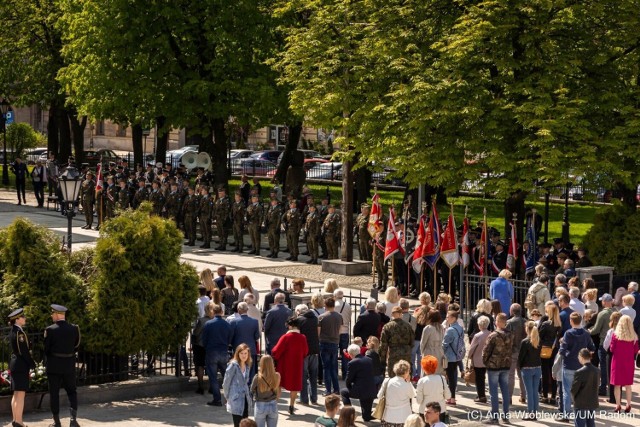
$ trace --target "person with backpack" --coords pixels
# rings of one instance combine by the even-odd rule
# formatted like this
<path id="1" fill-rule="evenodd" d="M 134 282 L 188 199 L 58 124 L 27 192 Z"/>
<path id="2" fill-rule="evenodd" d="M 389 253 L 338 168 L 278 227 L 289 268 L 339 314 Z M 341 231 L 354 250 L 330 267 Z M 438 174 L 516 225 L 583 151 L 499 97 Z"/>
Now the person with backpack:
<path id="1" fill-rule="evenodd" d="M 541 313 L 545 313 L 545 303 L 551 299 L 548 287 L 549 278 L 546 274 L 542 274 L 538 279 L 528 290 L 525 300 L 524 305 L 528 312 L 529 319 L 531 315 L 532 310 L 537 309 Z"/>
<path id="2" fill-rule="evenodd" d="M 448 327 L 445 333 L 442 345 L 444 353 L 448 363 L 446 367 L 446 372 L 449 383 L 451 398 L 445 402 L 450 405 L 456 405 L 455 394 L 457 386 L 458 374 L 458 365 L 459 361 L 463 360 L 466 352 L 464 340 L 464 329 L 458 323 L 459 312 L 455 311 L 448 311 L 446 320 Z"/>

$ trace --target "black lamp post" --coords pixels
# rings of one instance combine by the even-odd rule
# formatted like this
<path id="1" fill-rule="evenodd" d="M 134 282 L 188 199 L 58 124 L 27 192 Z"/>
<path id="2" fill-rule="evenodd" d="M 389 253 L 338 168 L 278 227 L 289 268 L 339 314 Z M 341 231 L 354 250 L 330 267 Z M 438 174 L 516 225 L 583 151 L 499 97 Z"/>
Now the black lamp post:
<path id="1" fill-rule="evenodd" d="M 3 152 L 3 165 L 2 180 L 2 184 L 6 186 L 9 185 L 8 163 L 7 152 L 6 122 L 6 115 L 10 110 L 10 105 L 8 101 L 3 98 L 0 102 L 0 114 L 1 112 L 0 122 L 4 137 Z"/>
<path id="2" fill-rule="evenodd" d="M 77 204 L 81 186 L 81 178 L 77 169 L 73 166 L 68 166 L 59 178 L 59 184 L 63 199 L 63 202 L 66 206 L 66 210 L 68 222 L 67 235 L 67 240 L 68 252 L 71 253 L 72 245 L 72 220 L 75 215 L 75 208 Z"/>

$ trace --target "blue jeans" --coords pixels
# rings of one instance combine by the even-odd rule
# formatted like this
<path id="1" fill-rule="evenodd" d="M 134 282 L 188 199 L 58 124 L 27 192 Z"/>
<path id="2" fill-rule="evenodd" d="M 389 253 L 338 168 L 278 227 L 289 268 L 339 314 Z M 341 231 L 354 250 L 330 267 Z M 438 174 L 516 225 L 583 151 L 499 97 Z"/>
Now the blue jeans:
<path id="1" fill-rule="evenodd" d="M 595 411 L 587 410 L 576 410 L 575 413 L 575 420 L 574 418 L 575 427 L 595 427 Z"/>
<path id="2" fill-rule="evenodd" d="M 509 413 L 510 400 L 509 385 L 509 369 L 502 370 L 488 370 L 489 389 L 490 395 L 492 418 L 498 419 L 499 409 L 498 386 L 502 394 L 503 406 L 503 411 L 505 415 Z"/>
<path id="3" fill-rule="evenodd" d="M 600 363 L 601 383 L 600 381 L 599 393 L 606 395 L 607 393 L 608 380 L 607 351 L 600 345 L 598 348 L 598 354 Z"/>
<path id="4" fill-rule="evenodd" d="M 563 402 L 564 416 L 567 417 L 573 412 L 572 408 L 571 397 L 571 385 L 572 385 L 575 373 L 575 370 L 570 370 L 563 367 L 562 370 L 562 376 L 563 398 Z"/>
<path id="5" fill-rule="evenodd" d="M 217 375 L 218 371 L 222 371 L 223 376 L 226 369 L 228 360 L 228 355 L 226 351 L 224 352 L 206 352 L 206 370 L 209 380 L 214 402 L 221 403 L 222 399 L 220 390 L 220 386 L 218 383 Z"/>
<path id="6" fill-rule="evenodd" d="M 538 392 L 542 373 L 540 365 L 539 367 L 527 368 L 522 368 L 521 373 L 526 391 L 527 409 L 529 413 L 535 412 L 539 410 L 539 394 Z"/>
<path id="7" fill-rule="evenodd" d="M 300 393 L 300 401 L 305 404 L 309 404 L 309 393 L 311 398 L 311 402 L 317 402 L 317 391 L 318 369 L 319 362 L 318 361 L 318 354 L 313 354 L 305 357 L 303 367 L 303 376 L 302 389 Z"/>
<path id="8" fill-rule="evenodd" d="M 343 381 L 346 379 L 349 360 L 345 357 L 343 352 L 346 351 L 349 345 L 349 333 L 343 334 L 340 334 L 339 343 L 339 349 L 341 362 L 342 376 Z"/>
<path id="9" fill-rule="evenodd" d="M 333 393 L 339 394 L 340 390 L 338 380 L 338 344 L 336 344 L 325 342 L 320 342 L 320 349 L 324 372 L 324 381 L 327 395 Z"/>
<path id="10" fill-rule="evenodd" d="M 412 377 L 420 376 L 422 370 L 421 366 L 421 362 L 422 356 L 420 350 L 420 340 L 414 340 L 414 346 L 412 352 Z"/>
<path id="11" fill-rule="evenodd" d="M 277 427 L 278 417 L 277 400 L 266 402 L 255 402 L 254 412 L 254 416 L 256 423 L 258 427 Z"/>

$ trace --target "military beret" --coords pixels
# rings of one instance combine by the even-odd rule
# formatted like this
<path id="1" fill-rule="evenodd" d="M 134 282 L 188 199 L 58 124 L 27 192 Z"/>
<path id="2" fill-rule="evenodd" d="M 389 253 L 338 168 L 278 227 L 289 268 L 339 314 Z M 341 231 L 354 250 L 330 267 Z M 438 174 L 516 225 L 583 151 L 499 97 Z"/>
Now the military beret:
<path id="1" fill-rule="evenodd" d="M 61 314 L 65 314 L 68 310 L 67 308 L 61 305 L 55 304 L 51 304 L 51 309 L 52 313 Z"/>
<path id="2" fill-rule="evenodd" d="M 24 310 L 23 308 L 19 308 L 13 311 L 8 315 L 8 319 L 10 320 L 14 320 L 20 317 L 24 316 Z"/>

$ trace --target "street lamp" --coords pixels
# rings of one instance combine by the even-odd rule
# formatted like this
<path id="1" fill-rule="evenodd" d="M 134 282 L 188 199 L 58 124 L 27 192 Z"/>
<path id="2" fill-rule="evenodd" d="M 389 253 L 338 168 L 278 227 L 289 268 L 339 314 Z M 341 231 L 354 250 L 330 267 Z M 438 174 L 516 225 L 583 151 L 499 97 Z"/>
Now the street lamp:
<path id="1" fill-rule="evenodd" d="M 65 170 L 59 177 L 59 182 L 64 204 L 66 205 L 66 209 L 68 221 L 67 234 L 67 240 L 68 252 L 71 253 L 72 245 L 72 220 L 75 215 L 75 207 L 77 204 L 79 194 L 81 186 L 81 178 L 79 172 L 75 167 L 70 165 Z"/>
<path id="2" fill-rule="evenodd" d="M 7 150 L 6 124 L 6 115 L 10 110 L 10 105 L 8 101 L 4 97 L 0 103 L 0 109 L 1 115 L 0 122 L 2 130 L 4 135 L 3 154 L 3 163 L 2 184 L 6 186 L 9 185 L 8 163 Z"/>

